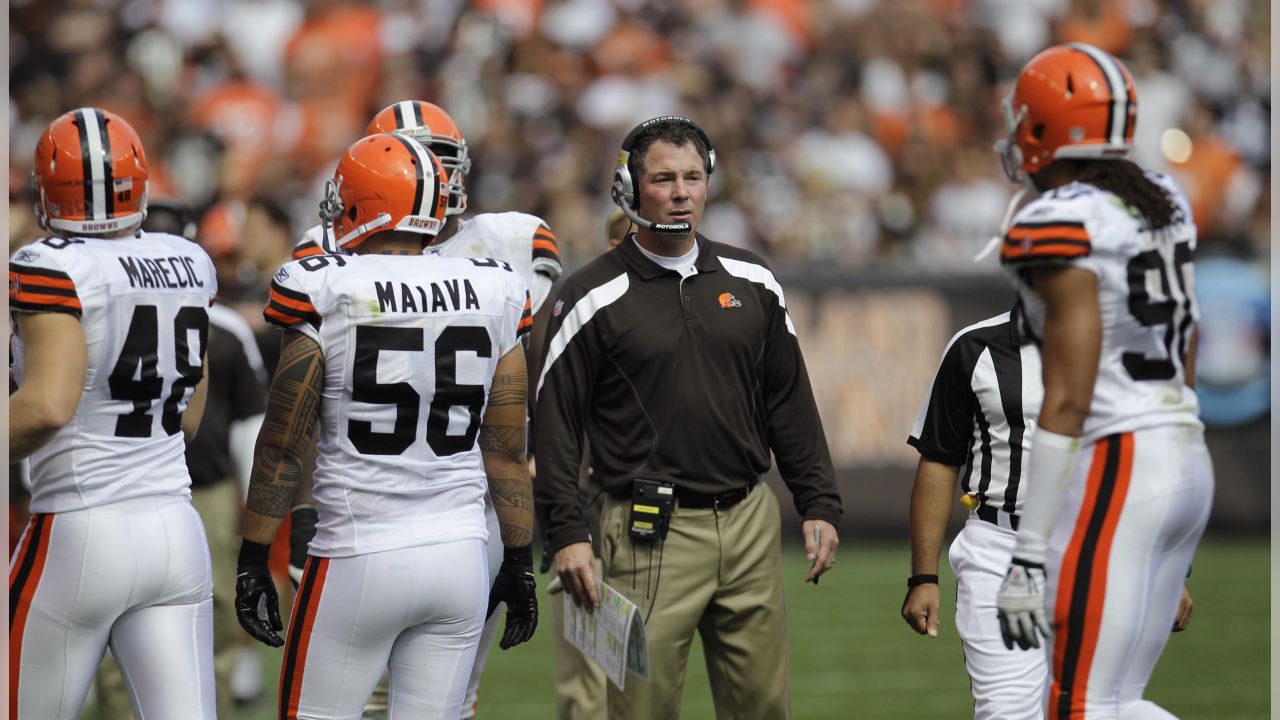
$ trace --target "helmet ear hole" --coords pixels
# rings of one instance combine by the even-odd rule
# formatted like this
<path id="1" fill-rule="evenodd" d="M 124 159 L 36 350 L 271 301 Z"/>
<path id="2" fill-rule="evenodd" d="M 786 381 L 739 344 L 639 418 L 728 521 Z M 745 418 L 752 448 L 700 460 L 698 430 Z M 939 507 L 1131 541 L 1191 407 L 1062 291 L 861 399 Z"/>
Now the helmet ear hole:
<path id="1" fill-rule="evenodd" d="M 1037 140 L 1041 140 L 1045 132 L 1046 128 L 1045 124 L 1040 123 L 1033 125 L 1031 132 L 1032 136 Z"/>
<path id="2" fill-rule="evenodd" d="M 1073 78 L 1071 74 L 1068 74 L 1066 78 L 1066 87 L 1067 97 L 1071 97 L 1074 93 L 1073 82 Z"/>
<path id="3" fill-rule="evenodd" d="M 357 216 L 357 209 L 355 205 L 352 205 L 348 210 L 347 214 L 349 221 L 354 222 Z"/>

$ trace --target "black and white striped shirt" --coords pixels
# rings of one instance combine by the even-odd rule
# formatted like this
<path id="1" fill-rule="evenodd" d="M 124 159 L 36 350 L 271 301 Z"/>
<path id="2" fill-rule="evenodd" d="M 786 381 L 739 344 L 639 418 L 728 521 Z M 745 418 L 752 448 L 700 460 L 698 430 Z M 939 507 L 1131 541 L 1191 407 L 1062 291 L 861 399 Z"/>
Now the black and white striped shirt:
<path id="1" fill-rule="evenodd" d="M 1043 396 L 1040 352 L 1032 342 L 1020 343 L 1009 311 L 962 329 L 948 343 L 932 385 L 922 405 L 908 441 L 925 459 L 963 468 L 959 479 L 964 492 L 975 495 L 983 506 L 1020 516 L 1023 494 L 1018 491 L 1026 477 L 1030 443 Z"/>

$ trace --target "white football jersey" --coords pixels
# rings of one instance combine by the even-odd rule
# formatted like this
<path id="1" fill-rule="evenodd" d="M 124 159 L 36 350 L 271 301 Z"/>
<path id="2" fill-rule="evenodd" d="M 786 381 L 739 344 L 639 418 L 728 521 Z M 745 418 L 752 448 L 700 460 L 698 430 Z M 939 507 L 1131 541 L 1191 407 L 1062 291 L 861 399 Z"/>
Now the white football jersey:
<path id="1" fill-rule="evenodd" d="M 1103 331 L 1098 373 L 1090 413 L 1084 424 L 1085 443 L 1109 435 L 1153 426 L 1180 423 L 1199 425 L 1197 398 L 1185 384 L 1184 357 L 1199 312 L 1195 295 L 1193 257 L 1197 237 L 1187 199 L 1168 177 L 1150 172 L 1147 176 L 1166 190 L 1173 199 L 1179 215 L 1174 224 L 1153 233 L 1117 196 L 1088 184 L 1073 183 L 1051 191 L 1020 209 L 1004 239 L 1001 258 L 1014 280 L 1025 310 L 1027 330 L 1036 338 L 1042 337 L 1046 304 L 1024 281 L 1021 269 L 1038 264 L 1067 264 L 1089 270 L 1097 276 Z"/>
<path id="2" fill-rule="evenodd" d="M 454 219 L 458 224 L 457 232 L 440 244 L 429 246 L 425 252 L 450 257 L 467 257 L 490 258 L 506 261 L 524 278 L 530 290 L 533 310 L 536 313 L 549 294 L 554 282 L 562 273 L 557 239 L 546 223 L 536 216 L 515 212 L 480 214 L 467 219 Z M 328 245 L 325 241 L 322 226 L 317 225 L 307 231 L 294 248 L 293 259 L 324 253 Z"/>
<path id="3" fill-rule="evenodd" d="M 9 261 L 10 312 L 64 312 L 79 316 L 87 345 L 87 366 L 81 401 L 73 418 L 31 457 L 32 511 L 45 513 L 77 510 L 145 495 L 190 493 L 180 419 L 204 371 L 203 360 L 208 332 L 208 310 L 218 289 L 212 261 L 199 246 L 181 237 L 160 233 L 144 233 L 136 237 L 116 239 L 76 238 L 43 238 L 16 251 Z M 20 385 L 25 373 L 21 336 L 15 338 L 14 372 Z"/>
<path id="4" fill-rule="evenodd" d="M 300 331 L 317 341 L 326 359 L 314 494 L 320 520 L 309 552 L 318 556 L 337 557 L 471 538 L 487 540 L 483 503 L 488 483 L 476 441 L 496 364 L 533 324 L 526 282 L 501 260 L 415 256 L 321 254 L 285 263 L 272 281 L 264 314 L 269 323 Z"/>

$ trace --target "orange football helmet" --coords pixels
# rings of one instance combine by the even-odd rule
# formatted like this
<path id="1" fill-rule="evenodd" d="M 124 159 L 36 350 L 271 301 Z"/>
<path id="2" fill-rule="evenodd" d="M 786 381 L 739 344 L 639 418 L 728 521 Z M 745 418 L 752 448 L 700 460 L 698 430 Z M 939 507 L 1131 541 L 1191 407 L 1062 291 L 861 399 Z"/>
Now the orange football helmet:
<path id="1" fill-rule="evenodd" d="M 1108 53 L 1085 43 L 1069 43 L 1048 48 L 1037 54 L 1021 69 L 1011 94 L 1002 104 L 1009 135 L 996 146 L 1006 173 L 1013 182 L 1021 182 L 1025 173 L 1036 173 L 1058 158 L 1116 159 L 1128 157 L 1133 149 L 1133 137 L 1137 111 L 1137 98 L 1132 77 L 1124 65 Z"/>
<path id="2" fill-rule="evenodd" d="M 91 235 L 114 234 L 137 229 L 145 219 L 148 190 L 148 170 L 142 143 L 133 128 L 116 114 L 98 108 L 86 107 L 62 114 L 50 124 L 37 143 L 33 176 L 36 216 L 41 227 L 56 235 Z"/>
<path id="3" fill-rule="evenodd" d="M 434 240 L 444 225 L 449 195 L 446 172 L 439 158 L 421 144 L 397 133 L 379 133 L 361 139 L 347 149 L 326 189 L 326 204 L 339 210 L 333 218 L 333 232 L 338 250 L 350 252 L 376 233 L 393 230 L 425 234 L 424 247 Z"/>
<path id="4" fill-rule="evenodd" d="M 466 142 L 457 125 L 448 113 L 438 106 L 429 102 L 417 100 L 406 100 L 392 104 L 376 114 L 365 129 L 365 135 L 394 132 L 408 136 L 420 142 L 437 156 L 448 172 L 449 200 L 447 215 L 463 213 L 467 207 L 467 196 L 465 190 L 465 176 L 470 172 L 471 163 Z"/>

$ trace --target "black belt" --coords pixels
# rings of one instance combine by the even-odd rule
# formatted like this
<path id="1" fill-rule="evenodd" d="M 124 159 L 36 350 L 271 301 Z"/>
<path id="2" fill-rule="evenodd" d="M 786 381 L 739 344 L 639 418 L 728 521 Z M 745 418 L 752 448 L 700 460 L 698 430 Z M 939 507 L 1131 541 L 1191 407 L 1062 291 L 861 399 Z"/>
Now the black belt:
<path id="1" fill-rule="evenodd" d="M 675 492 L 678 507 L 693 509 L 727 509 L 741 502 L 751 493 L 755 485 L 755 481 L 743 488 L 716 494 L 699 493 L 676 487 Z"/>
<path id="2" fill-rule="evenodd" d="M 997 526 L 1011 528 L 1016 531 L 1019 524 L 1019 516 L 1004 511 L 988 505 L 980 505 L 977 509 L 975 513 L 979 519 Z M 1007 522 L 1001 523 L 1002 518 Z"/>

